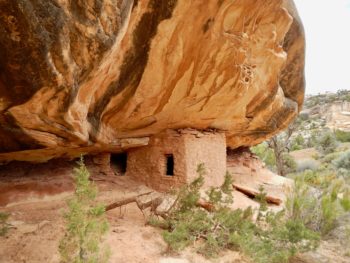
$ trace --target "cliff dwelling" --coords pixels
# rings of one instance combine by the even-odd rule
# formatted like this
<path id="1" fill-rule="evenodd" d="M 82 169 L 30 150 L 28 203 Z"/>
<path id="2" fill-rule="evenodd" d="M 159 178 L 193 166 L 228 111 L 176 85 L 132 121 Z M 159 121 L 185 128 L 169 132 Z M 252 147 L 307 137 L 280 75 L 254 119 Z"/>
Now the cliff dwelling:
<path id="1" fill-rule="evenodd" d="M 213 186 L 221 184 L 226 171 L 226 141 L 224 133 L 218 132 L 202 132 L 195 130 L 182 130 L 178 131 L 170 130 L 161 134 L 151 138 L 148 146 L 141 147 L 128 151 L 127 168 L 126 175 L 134 178 L 143 182 L 150 187 L 161 191 L 165 191 L 192 181 L 198 176 L 196 171 L 199 164 L 203 163 L 210 177 L 206 178 L 206 184 Z"/>
<path id="2" fill-rule="evenodd" d="M 209 176 L 205 181 L 208 186 L 217 186 L 221 184 L 226 171 L 226 139 L 224 133 L 215 131 L 200 131 L 192 129 L 186 129 L 182 130 L 168 130 L 156 136 L 151 137 L 148 145 L 132 149 L 122 153 L 109 153 L 99 154 L 93 157 L 93 162 L 99 167 L 99 171 L 106 175 L 127 176 L 135 179 L 156 190 L 164 191 L 181 186 L 192 181 L 198 176 L 197 172 L 197 168 L 199 164 L 203 163 Z"/>

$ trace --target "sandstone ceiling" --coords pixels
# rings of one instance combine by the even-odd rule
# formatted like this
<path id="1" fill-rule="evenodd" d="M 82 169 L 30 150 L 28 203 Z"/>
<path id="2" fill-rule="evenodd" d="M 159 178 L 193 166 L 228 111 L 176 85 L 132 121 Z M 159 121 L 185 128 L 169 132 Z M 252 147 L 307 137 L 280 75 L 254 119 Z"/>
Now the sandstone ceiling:
<path id="1" fill-rule="evenodd" d="M 304 37 L 303 28 L 292 0 L 73 0 L 0 0 L 0 161 L 23 159 L 38 160 L 42 158 L 63 156 L 80 149 L 88 152 L 121 147 L 124 142 L 124 148 L 147 143 L 147 137 L 167 129 L 189 128 L 204 129 L 216 129 L 226 131 L 227 145 L 234 147 L 254 145 L 284 129 L 300 110 L 304 96 Z"/>

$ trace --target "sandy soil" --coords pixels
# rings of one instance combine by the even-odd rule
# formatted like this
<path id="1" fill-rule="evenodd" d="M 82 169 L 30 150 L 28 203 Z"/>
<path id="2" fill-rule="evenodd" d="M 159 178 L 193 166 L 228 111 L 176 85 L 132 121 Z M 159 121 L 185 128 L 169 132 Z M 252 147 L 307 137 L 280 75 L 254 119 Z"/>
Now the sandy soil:
<path id="1" fill-rule="evenodd" d="M 62 217 L 63 211 L 66 209 L 65 204 L 62 200 L 56 201 L 57 197 L 51 200 L 37 201 L 29 203 L 19 204 L 1 209 L 11 214 L 9 222 L 13 227 L 6 237 L 0 237 L 0 263 L 39 263 L 43 262 L 54 263 L 59 262 L 59 255 L 57 249 L 60 238 L 63 236 L 64 228 L 64 221 Z M 107 215 L 110 225 L 110 229 L 103 242 L 108 245 L 111 250 L 111 255 L 110 262 L 152 263 L 157 262 L 194 262 L 198 263 L 215 262 L 242 262 L 238 253 L 229 252 L 219 259 L 209 261 L 198 255 L 189 251 L 186 251 L 178 255 L 167 254 L 167 246 L 161 236 L 160 230 L 146 225 L 144 217 L 136 205 L 130 204 L 122 208 L 109 211 Z"/>
<path id="2" fill-rule="evenodd" d="M 67 209 L 65 201 L 72 193 L 72 168 L 74 163 L 66 163 L 59 166 L 52 165 L 44 166 L 38 165 L 34 168 L 25 167 L 26 173 L 18 168 L 10 167 L 0 172 L 0 199 L 2 203 L 0 210 L 10 214 L 9 223 L 13 226 L 5 237 L 0 237 L 0 263 L 59 263 L 58 244 L 64 232 L 64 225 L 63 212 Z M 103 242 L 110 247 L 111 253 L 110 262 L 147 263 L 187 263 L 192 262 L 197 263 L 218 262 L 223 263 L 244 262 L 238 253 L 232 252 L 227 252 L 217 259 L 210 261 L 191 251 L 184 251 L 176 255 L 168 253 L 167 246 L 162 238 L 160 230 L 146 225 L 144 216 L 135 204 L 130 204 L 119 209 L 119 208 L 107 212 L 107 217 L 110 224 L 110 229 Z M 140 193 L 151 190 L 130 178 L 124 176 L 107 177 L 94 171 L 92 175 L 100 190 L 98 200 L 106 204 Z M 45 185 L 52 185 L 46 188 Z"/>
<path id="3" fill-rule="evenodd" d="M 10 214 L 9 223 L 13 226 L 5 237 L 0 237 L 0 263 L 59 263 L 58 244 L 65 231 L 63 213 L 67 209 L 65 200 L 72 194 L 73 187 L 72 170 L 74 163 L 64 162 L 54 164 L 21 166 L 16 164 L 0 168 L 0 211 L 4 211 Z M 178 254 L 169 254 L 167 247 L 161 236 L 161 230 L 145 225 L 145 217 L 135 204 L 130 204 L 120 208 L 114 209 L 107 212 L 107 217 L 110 224 L 110 229 L 104 240 L 104 244 L 109 245 L 111 252 L 110 263 L 208 263 L 212 262 L 221 263 L 248 263 L 238 252 L 224 251 L 219 258 L 208 260 L 188 249 Z M 92 176 L 100 191 L 98 198 L 99 202 L 106 204 L 152 190 L 126 176 L 107 176 L 96 169 L 90 169 Z M 248 157 L 242 157 L 241 160 L 228 162 L 228 167 L 235 176 L 247 176 L 242 182 L 250 187 L 255 187 L 253 183 L 258 181 L 270 186 L 271 193 L 275 193 L 281 183 L 269 173 L 263 173 L 263 168 L 258 165 L 252 167 Z M 324 242 L 316 254 L 311 255 L 310 261 L 305 256 L 294 261 L 308 263 L 324 262 L 347 263 L 349 258 L 339 252 L 339 246 L 335 246 L 331 243 Z M 239 206 L 254 205 L 254 201 L 239 192 L 235 192 L 235 201 Z M 329 257 L 337 261 L 329 261 Z M 240 168 L 234 167 L 241 164 Z"/>

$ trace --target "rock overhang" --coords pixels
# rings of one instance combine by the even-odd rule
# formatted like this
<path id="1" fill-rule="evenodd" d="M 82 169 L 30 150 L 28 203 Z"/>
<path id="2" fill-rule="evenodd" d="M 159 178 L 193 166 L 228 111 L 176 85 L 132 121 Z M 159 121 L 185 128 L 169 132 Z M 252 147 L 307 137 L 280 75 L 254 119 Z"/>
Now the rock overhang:
<path id="1" fill-rule="evenodd" d="M 2 47 L 0 66 L 0 140 L 1 158 L 8 162 L 25 153 L 39 159 L 50 154 L 54 157 L 69 155 L 70 149 L 85 152 L 103 151 L 125 139 L 148 137 L 168 129 L 188 128 L 205 129 L 212 128 L 225 131 L 228 145 L 233 148 L 254 145 L 281 131 L 297 114 L 301 108 L 304 94 L 304 38 L 302 25 L 292 1 L 255 1 L 251 0 L 221 1 L 198 1 L 172 0 L 156 1 L 152 0 L 138 1 L 111 0 L 107 1 L 92 1 L 92 5 L 84 5 L 83 1 L 68 2 L 39 1 L 34 4 L 24 1 L 0 3 L 2 15 L 0 21 L 3 29 L 0 33 L 0 43 Z"/>

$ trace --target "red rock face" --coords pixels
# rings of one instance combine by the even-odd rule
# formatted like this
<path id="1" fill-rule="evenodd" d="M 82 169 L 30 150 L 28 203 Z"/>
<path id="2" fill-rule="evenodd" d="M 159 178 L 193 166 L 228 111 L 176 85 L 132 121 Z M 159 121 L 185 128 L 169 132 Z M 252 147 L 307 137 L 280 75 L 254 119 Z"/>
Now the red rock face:
<path id="1" fill-rule="evenodd" d="M 304 91 L 304 41 L 303 30 L 292 0 L 222 0 L 218 1 L 158 0 L 76 0 L 0 1 L 0 161 L 21 160 L 40 160 L 76 153 L 108 150 L 115 151 L 146 143 L 132 138 L 147 137 L 167 129 L 189 128 L 204 129 L 216 129 L 225 131 L 228 145 L 233 148 L 253 145 L 279 132 L 295 117 L 303 101 Z"/>

